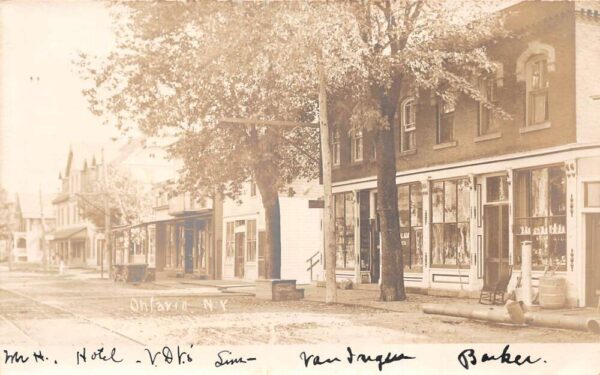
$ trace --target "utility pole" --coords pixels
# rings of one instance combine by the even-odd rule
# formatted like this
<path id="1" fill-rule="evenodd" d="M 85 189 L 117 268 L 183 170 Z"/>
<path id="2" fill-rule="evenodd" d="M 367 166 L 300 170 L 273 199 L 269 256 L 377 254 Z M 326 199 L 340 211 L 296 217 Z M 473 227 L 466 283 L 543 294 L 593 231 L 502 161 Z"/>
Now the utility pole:
<path id="1" fill-rule="evenodd" d="M 43 252 L 43 259 L 44 267 L 45 271 L 48 271 L 49 265 L 49 250 L 45 243 L 46 238 L 45 223 L 43 204 L 41 185 L 40 184 L 39 191 L 40 217 L 41 217 L 41 235 L 40 246 Z"/>
<path id="2" fill-rule="evenodd" d="M 104 235 L 105 239 L 105 244 L 103 252 L 107 252 L 108 268 L 108 277 L 110 278 L 112 274 L 112 258 L 111 233 L 111 216 L 109 199 L 108 188 L 107 164 L 104 155 L 104 147 L 102 150 L 103 180 L 104 184 L 104 201 L 105 223 Z M 103 279 L 104 269 L 103 271 L 104 263 L 104 258 L 105 257 L 101 256 L 101 276 Z"/>
<path id="3" fill-rule="evenodd" d="M 324 244 L 326 276 L 326 292 L 325 303 L 337 303 L 337 286 L 335 272 L 335 264 L 336 258 L 334 238 L 335 238 L 335 219 L 333 214 L 332 195 L 332 171 L 331 148 L 329 140 L 329 130 L 327 116 L 327 107 L 326 78 L 321 53 L 318 53 L 319 96 L 319 124 L 287 121 L 231 118 L 224 118 L 220 120 L 220 124 L 260 125 L 258 126 L 287 128 L 304 127 L 319 128 L 320 134 L 324 196 L 323 224 Z"/>
<path id="4" fill-rule="evenodd" d="M 335 238 L 335 218 L 333 214 L 332 193 L 332 171 L 331 148 L 329 140 L 328 112 L 327 105 L 326 78 L 321 53 L 319 53 L 318 58 L 319 92 L 319 113 L 320 135 L 322 153 L 323 183 L 324 202 L 323 219 L 324 247 L 325 257 L 326 303 L 337 303 L 337 287 L 335 271 L 335 264 L 336 258 L 334 238 Z"/>

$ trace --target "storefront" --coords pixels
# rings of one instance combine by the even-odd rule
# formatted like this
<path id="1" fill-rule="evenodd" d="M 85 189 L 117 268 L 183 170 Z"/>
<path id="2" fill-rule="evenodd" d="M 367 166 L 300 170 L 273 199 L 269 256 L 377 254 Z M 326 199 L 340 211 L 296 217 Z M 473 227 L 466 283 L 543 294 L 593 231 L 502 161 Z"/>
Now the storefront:
<path id="1" fill-rule="evenodd" d="M 229 274 L 233 273 L 233 278 L 253 280 L 266 277 L 266 265 L 264 251 L 265 232 L 263 231 L 259 234 L 257 226 L 258 217 L 247 218 L 227 221 L 224 223 L 225 235 L 225 258 L 224 263 L 226 270 L 225 274 Z"/>
<path id="2" fill-rule="evenodd" d="M 53 238 L 52 242 L 54 250 L 53 258 L 56 263 L 64 262 L 64 264 L 71 266 L 86 266 L 86 256 L 89 252 L 90 244 L 87 227 L 83 226 L 69 228 L 58 230 L 52 234 Z"/>
<path id="3" fill-rule="evenodd" d="M 600 202 L 600 156 L 591 157 L 573 152 L 542 157 L 518 158 L 484 164 L 408 174 L 397 178 L 400 233 L 406 285 L 429 289 L 462 289 L 475 292 L 482 288 L 484 281 L 496 281 L 503 273 L 512 272 L 511 286 L 515 285 L 521 271 L 521 249 L 523 241 L 532 241 L 533 288 L 535 293 L 540 276 L 551 273 L 567 280 L 567 300 L 570 305 L 597 306 L 596 290 L 600 290 L 600 278 L 598 270 L 600 266 Z M 379 233 L 376 206 L 376 180 L 334 189 L 336 233 L 336 271 L 338 279 L 349 278 L 358 283 L 378 283 L 380 274 Z"/>
<path id="4" fill-rule="evenodd" d="M 157 235 L 155 243 L 164 244 L 164 255 L 159 247 L 158 251 L 156 261 L 162 263 L 160 256 L 164 256 L 164 270 L 184 274 L 188 274 L 203 278 L 208 278 L 213 267 L 209 266 L 214 262 L 213 257 L 213 236 L 212 221 L 209 216 L 197 216 L 160 223 L 161 228 L 156 228 L 158 234 L 162 234 L 164 229 L 164 242 Z"/>

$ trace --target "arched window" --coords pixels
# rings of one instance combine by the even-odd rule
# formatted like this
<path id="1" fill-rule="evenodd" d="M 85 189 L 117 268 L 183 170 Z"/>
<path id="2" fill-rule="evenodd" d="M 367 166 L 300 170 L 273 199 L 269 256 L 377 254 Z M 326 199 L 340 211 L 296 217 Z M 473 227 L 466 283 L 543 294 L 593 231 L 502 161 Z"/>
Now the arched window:
<path id="1" fill-rule="evenodd" d="M 549 102 L 548 98 L 549 86 L 548 72 L 554 72 L 556 59 L 554 48 L 550 45 L 535 41 L 529 43 L 528 47 L 519 57 L 516 62 L 516 75 L 517 81 L 525 81 L 526 87 L 526 92 L 525 105 L 526 109 L 525 118 L 525 126 L 536 126 L 533 128 L 546 127 L 542 125 L 549 125 Z"/>
<path id="2" fill-rule="evenodd" d="M 416 112 L 417 108 L 415 99 L 411 97 L 404 100 L 401 105 L 400 128 L 400 133 L 401 151 L 409 151 L 416 150 Z"/>
<path id="3" fill-rule="evenodd" d="M 545 123 L 548 119 L 548 89 L 549 87 L 547 73 L 548 75 L 547 60 L 546 55 L 540 54 L 531 57 L 527 62 L 526 67 L 526 100 L 527 126 Z"/>

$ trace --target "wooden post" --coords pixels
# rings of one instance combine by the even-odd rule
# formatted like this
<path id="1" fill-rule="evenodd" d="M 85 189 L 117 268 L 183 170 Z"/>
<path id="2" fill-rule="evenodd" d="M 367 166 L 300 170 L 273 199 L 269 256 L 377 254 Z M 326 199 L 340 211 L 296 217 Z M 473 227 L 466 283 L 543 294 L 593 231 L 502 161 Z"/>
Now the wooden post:
<path id="1" fill-rule="evenodd" d="M 41 221 L 41 235 L 40 246 L 43 253 L 43 258 L 44 268 L 46 272 L 48 270 L 49 262 L 49 255 L 48 248 L 45 244 L 45 239 L 46 235 L 45 228 L 45 222 L 43 208 L 43 203 L 42 196 L 41 187 L 40 185 L 39 192 L 40 215 Z"/>
<path id="2" fill-rule="evenodd" d="M 335 234 L 335 220 L 332 208 L 332 176 L 331 151 L 329 137 L 326 84 L 326 80 L 321 53 L 319 53 L 318 60 L 319 88 L 319 116 L 320 134 L 322 157 L 324 202 L 323 219 L 324 247 L 325 257 L 326 290 L 325 303 L 337 303 L 337 288 L 335 271 L 336 267 L 336 259 L 334 238 Z"/>
<path id="3" fill-rule="evenodd" d="M 106 251 L 108 256 L 107 258 L 108 264 L 108 277 L 110 278 L 112 274 L 112 266 L 113 262 L 112 251 L 112 244 L 110 240 L 111 222 L 110 206 L 109 201 L 108 188 L 107 167 L 104 155 L 104 149 L 102 149 L 103 180 L 105 185 L 104 198 L 105 224 L 105 242 L 104 251 Z"/>

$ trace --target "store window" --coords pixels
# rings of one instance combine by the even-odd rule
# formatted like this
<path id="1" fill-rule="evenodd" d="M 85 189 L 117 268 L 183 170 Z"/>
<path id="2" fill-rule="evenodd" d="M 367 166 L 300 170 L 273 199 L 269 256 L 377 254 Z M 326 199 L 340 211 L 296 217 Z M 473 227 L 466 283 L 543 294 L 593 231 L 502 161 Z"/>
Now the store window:
<path id="1" fill-rule="evenodd" d="M 234 232 L 235 228 L 234 226 L 234 222 L 228 222 L 226 223 L 225 250 L 226 258 L 231 259 L 233 259 L 235 254 L 235 241 Z"/>
<path id="2" fill-rule="evenodd" d="M 398 186 L 398 202 L 400 227 L 401 245 L 403 257 L 404 270 L 410 272 L 422 272 L 423 252 L 423 223 L 422 219 L 423 215 L 423 209 L 421 187 L 421 183 L 415 183 L 411 184 Z"/>
<path id="3" fill-rule="evenodd" d="M 468 268 L 470 261 L 469 222 L 470 218 L 469 179 L 463 179 L 440 181 L 433 182 L 431 190 L 432 233 L 431 237 L 432 243 L 432 266 L 443 267 L 453 267 Z"/>
<path id="4" fill-rule="evenodd" d="M 416 111 L 417 107 L 416 102 L 414 98 L 408 98 L 402 103 L 401 110 L 401 151 L 411 151 L 416 149 Z"/>
<path id="5" fill-rule="evenodd" d="M 525 240 L 532 241 L 532 263 L 533 269 L 542 270 L 547 267 L 553 269 L 566 270 L 566 174 L 563 166 L 548 167 L 515 172 L 515 188 L 514 193 L 515 197 L 514 224 L 514 266 L 521 267 L 521 242 Z"/>
<path id="6" fill-rule="evenodd" d="M 257 254 L 257 241 L 256 224 L 256 220 L 248 220 L 246 223 L 246 239 L 247 243 L 246 248 L 246 262 L 255 262 Z"/>
<path id="7" fill-rule="evenodd" d="M 336 261 L 336 268 L 353 269 L 355 266 L 354 237 L 354 205 L 353 192 L 334 194 L 335 227 Z"/>

